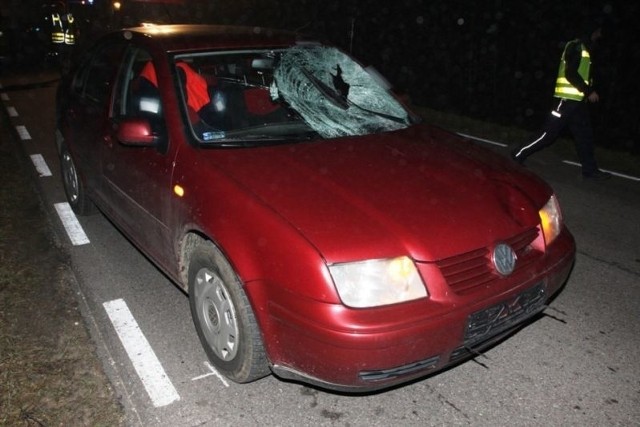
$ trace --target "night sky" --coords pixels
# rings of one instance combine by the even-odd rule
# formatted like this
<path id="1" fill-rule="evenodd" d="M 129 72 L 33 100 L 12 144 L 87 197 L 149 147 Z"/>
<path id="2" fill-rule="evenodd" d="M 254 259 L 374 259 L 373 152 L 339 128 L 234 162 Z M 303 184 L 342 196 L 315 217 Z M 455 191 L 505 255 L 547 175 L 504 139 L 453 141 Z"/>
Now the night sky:
<path id="1" fill-rule="evenodd" d="M 593 54 L 597 63 L 598 91 L 601 96 L 596 123 L 604 145 L 615 147 L 635 146 L 639 150 L 640 89 L 636 81 L 640 62 L 640 2 L 556 0 L 518 2 L 506 0 L 470 1 L 397 0 L 392 2 L 377 0 L 232 0 L 186 0 L 189 7 L 170 5 L 161 6 L 124 0 L 120 16 L 114 16 L 107 0 L 97 0 L 91 9 L 72 7 L 87 16 L 87 26 L 93 27 L 120 19 L 120 24 L 144 21 L 213 23 L 255 25 L 297 30 L 329 41 L 352 53 L 366 65 L 373 65 L 390 79 L 397 90 L 407 93 L 415 104 L 505 124 L 513 124 L 529 129 L 539 126 L 550 105 L 559 60 L 565 42 L 582 34 L 594 17 L 605 18 L 613 30 Z M 19 2 L 24 15 L 24 1 Z"/>

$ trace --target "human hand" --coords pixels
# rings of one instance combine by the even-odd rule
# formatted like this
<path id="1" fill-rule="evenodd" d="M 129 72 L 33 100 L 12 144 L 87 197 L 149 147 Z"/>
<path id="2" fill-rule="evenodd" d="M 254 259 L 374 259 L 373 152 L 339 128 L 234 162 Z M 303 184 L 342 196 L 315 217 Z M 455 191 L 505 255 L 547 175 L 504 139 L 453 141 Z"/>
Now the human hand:
<path id="1" fill-rule="evenodd" d="M 587 98 L 590 103 L 597 103 L 599 100 L 599 96 L 597 92 L 595 91 L 594 91 L 590 93 Z"/>

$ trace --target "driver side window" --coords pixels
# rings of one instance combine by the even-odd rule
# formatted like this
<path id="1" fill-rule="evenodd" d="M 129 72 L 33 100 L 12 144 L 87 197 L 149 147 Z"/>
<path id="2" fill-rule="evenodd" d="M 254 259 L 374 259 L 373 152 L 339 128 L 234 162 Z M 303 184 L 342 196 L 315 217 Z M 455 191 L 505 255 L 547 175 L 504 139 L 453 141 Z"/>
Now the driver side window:
<path id="1" fill-rule="evenodd" d="M 138 118 L 147 120 L 153 132 L 158 138 L 157 149 L 162 152 L 166 151 L 167 145 L 166 128 L 163 113 L 162 103 L 154 66 L 150 55 L 147 51 L 137 48 L 132 48 L 128 53 L 119 77 L 118 87 L 112 110 L 114 119 L 121 120 Z"/>
<path id="2" fill-rule="evenodd" d="M 162 108 L 160 94 L 158 88 L 155 70 L 151 57 L 146 51 L 139 49 L 133 49 L 125 62 L 125 66 L 121 74 L 119 95 L 116 99 L 114 105 L 114 115 L 122 117 L 144 117 L 149 119 L 156 120 L 162 117 Z"/>

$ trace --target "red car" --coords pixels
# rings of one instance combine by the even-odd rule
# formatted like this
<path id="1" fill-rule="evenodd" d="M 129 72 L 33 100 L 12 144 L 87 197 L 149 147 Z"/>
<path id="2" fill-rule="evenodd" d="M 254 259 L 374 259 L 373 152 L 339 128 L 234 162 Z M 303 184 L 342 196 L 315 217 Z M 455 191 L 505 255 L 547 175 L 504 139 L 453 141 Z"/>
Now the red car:
<path id="1" fill-rule="evenodd" d="M 89 214 L 96 207 L 189 295 L 192 317 L 204 349 L 215 367 L 234 382 L 249 382 L 271 373 L 336 390 L 355 391 L 380 389 L 430 374 L 463 360 L 498 341 L 539 312 L 566 281 L 575 259 L 575 241 L 563 222 L 557 198 L 547 184 L 515 163 L 439 128 L 421 122 L 392 93 L 382 79 L 338 49 L 288 33 L 263 29 L 207 26 L 160 26 L 120 30 L 101 39 L 59 88 L 56 136 L 66 194 L 76 214 Z"/>

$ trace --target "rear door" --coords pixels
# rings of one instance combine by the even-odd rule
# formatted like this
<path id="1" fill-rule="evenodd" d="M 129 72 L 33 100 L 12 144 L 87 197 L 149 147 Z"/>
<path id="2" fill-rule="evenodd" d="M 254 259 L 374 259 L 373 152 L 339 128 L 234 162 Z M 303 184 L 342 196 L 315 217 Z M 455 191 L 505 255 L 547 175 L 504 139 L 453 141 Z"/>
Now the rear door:
<path id="1" fill-rule="evenodd" d="M 73 78 L 66 102 L 62 120 L 67 125 L 66 142 L 69 149 L 92 197 L 99 203 L 102 194 L 99 179 L 102 166 L 100 159 L 101 148 L 104 142 L 103 137 L 109 126 L 109 113 L 112 91 L 125 50 L 125 45 L 121 43 L 107 43 L 97 48 L 83 63 Z"/>

